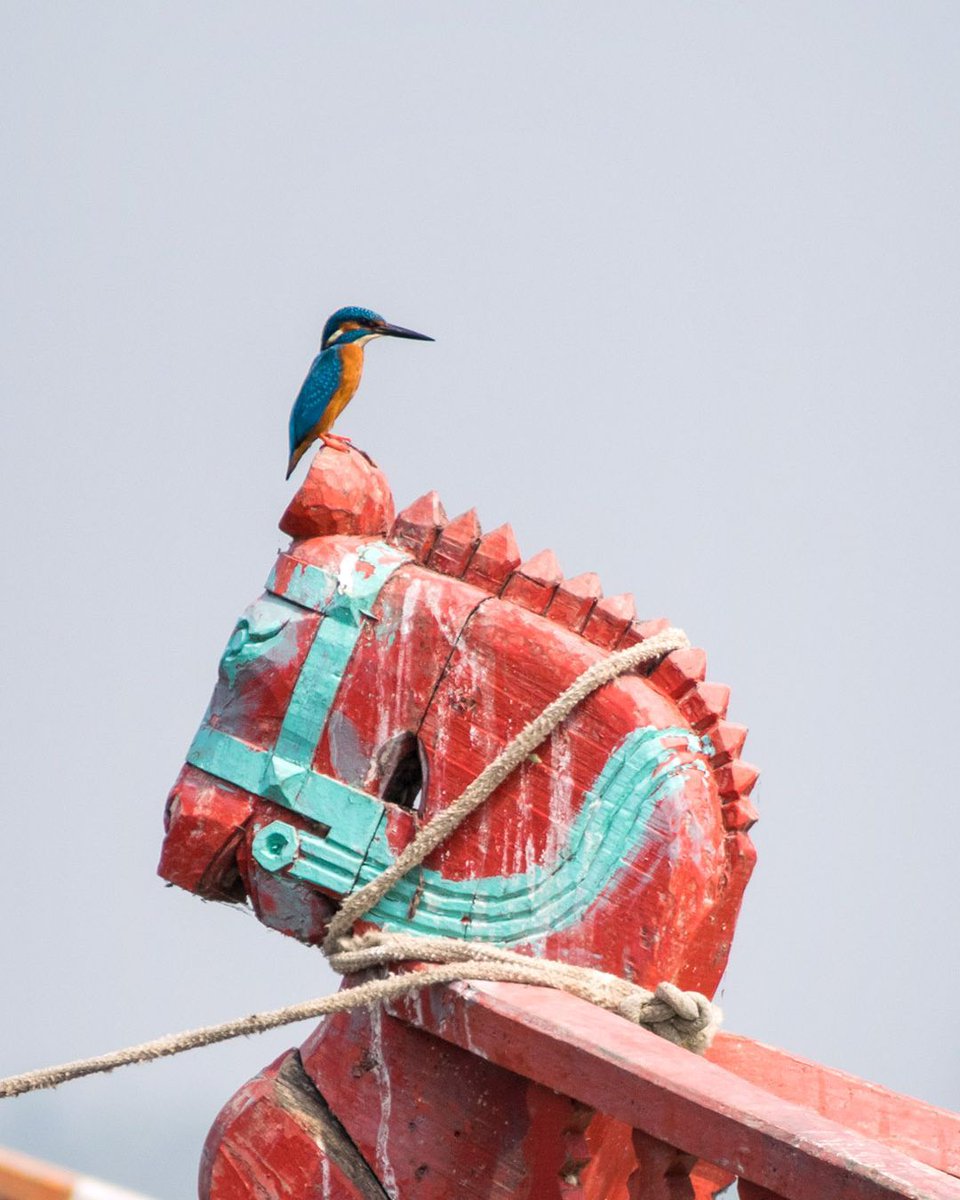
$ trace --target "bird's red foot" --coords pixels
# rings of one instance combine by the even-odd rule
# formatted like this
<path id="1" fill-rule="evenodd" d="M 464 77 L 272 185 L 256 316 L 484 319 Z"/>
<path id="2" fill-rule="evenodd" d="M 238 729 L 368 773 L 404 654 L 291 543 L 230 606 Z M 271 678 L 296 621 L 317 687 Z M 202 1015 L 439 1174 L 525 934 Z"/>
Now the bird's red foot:
<path id="1" fill-rule="evenodd" d="M 324 445 L 341 452 L 347 452 L 352 446 L 351 438 L 341 435 L 335 435 L 328 433 L 319 434 L 319 439 Z"/>

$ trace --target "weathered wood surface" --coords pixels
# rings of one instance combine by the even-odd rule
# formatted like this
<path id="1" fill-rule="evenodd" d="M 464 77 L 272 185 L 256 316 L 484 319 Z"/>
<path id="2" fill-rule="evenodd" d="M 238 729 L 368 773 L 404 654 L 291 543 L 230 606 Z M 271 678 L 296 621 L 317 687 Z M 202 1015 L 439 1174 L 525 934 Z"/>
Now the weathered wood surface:
<path id="1" fill-rule="evenodd" d="M 617 647 L 635 644 L 665 628 L 664 619 L 640 620 L 631 594 L 606 597 L 593 573 L 566 579 L 551 550 L 523 558 L 508 524 L 485 534 L 473 509 L 450 520 L 433 491 L 396 514 L 387 480 L 363 454 L 320 452 L 280 524 L 295 540 L 277 561 L 265 594 L 243 614 L 223 656 L 210 709 L 168 802 L 161 875 L 203 896 L 251 905 L 265 925 L 316 946 L 341 895 L 390 863 L 423 820 L 446 807 L 514 735 L 590 664 Z M 756 856 L 747 833 L 756 815 L 748 798 L 757 774 L 739 760 L 747 730 L 727 720 L 728 688 L 708 681 L 703 650 L 672 653 L 651 675 L 623 677 L 594 695 L 404 884 L 369 914 L 369 924 L 492 941 L 612 971 L 651 986 L 665 979 L 712 994 L 724 968 L 742 896 Z M 623 1122 L 553 1099 L 537 1084 L 463 1053 L 455 1073 L 446 1066 L 453 1050 L 439 1039 L 397 1025 L 388 1037 L 362 1014 L 328 1021 L 303 1049 L 303 1069 L 317 1087 L 318 1112 L 334 1114 L 391 1194 L 429 1196 L 427 1177 L 452 1181 L 467 1142 L 450 1128 L 454 1116 L 473 1131 L 471 1157 L 478 1180 L 505 1172 L 502 1195 L 601 1200 L 645 1194 L 657 1174 L 706 1198 L 726 1177 L 662 1153 Z M 305 1146 L 297 1186 L 335 1188 L 336 1154 L 320 1155 L 277 1095 L 277 1075 L 265 1074 L 226 1107 L 208 1147 L 205 1186 L 209 1195 L 286 1195 L 290 1183 L 263 1141 Z M 398 1193 L 376 1164 L 386 1143 L 405 1182 Z M 433 1127 L 434 1157 L 420 1162 L 415 1119 Z M 512 1141 L 488 1116 L 495 1110 L 514 1113 Z M 428 1117 L 400 1116 L 417 1096 L 430 1096 Z M 376 1071 L 345 1071 L 344 1063 L 376 1059 Z M 383 1094 L 395 1098 L 388 1112 L 374 1102 Z"/>
<path id="2" fill-rule="evenodd" d="M 298 1051 L 291 1051 L 239 1091 L 218 1117 L 204 1150 L 200 1193 L 215 1200 L 237 1200 L 267 1186 L 272 1197 L 322 1196 L 324 1200 L 355 1200 L 358 1174 L 365 1163 L 389 1196 L 422 1200 L 487 1200 L 492 1196 L 534 1200 L 638 1200 L 660 1175 L 673 1196 L 681 1167 L 685 1194 L 707 1200 L 733 1179 L 730 1174 L 675 1151 L 666 1154 L 634 1131 L 630 1125 L 384 1013 L 362 1009 L 326 1020 Z M 277 1091 L 280 1074 L 295 1082 L 295 1104 Z"/>
<path id="3" fill-rule="evenodd" d="M 848 1128 L 896 1149 L 938 1170 L 960 1178 L 960 1115 L 891 1091 L 886 1088 L 739 1035 L 721 1032 L 708 1052 L 708 1060 L 784 1099 L 802 1105 Z"/>
<path id="4" fill-rule="evenodd" d="M 320 452 L 280 524 L 295 540 L 279 557 L 263 597 L 247 610 L 226 647 L 209 711 L 168 802 L 161 875 L 205 897 L 250 904 L 265 925 L 317 946 L 340 897 L 392 861 L 423 821 L 449 804 L 520 728 L 601 655 L 660 633 L 667 621 L 638 619 L 631 594 L 606 597 L 592 572 L 567 579 L 549 549 L 524 559 L 508 524 L 485 534 L 473 509 L 451 520 L 433 491 L 396 514 L 388 483 L 368 458 L 354 452 Z M 491 984 L 448 988 L 392 1005 L 392 1014 L 360 1010 L 332 1018 L 234 1095 L 214 1124 L 204 1154 L 200 1195 L 214 1199 L 485 1200 L 707 1200 L 741 1174 L 743 1200 L 960 1196 L 957 1117 L 740 1038 L 721 1034 L 708 1063 L 562 993 Z M 703 649 L 676 650 L 648 675 L 624 677 L 595 694 L 405 883 L 368 915 L 370 925 L 491 940 L 613 972 L 652 986 L 664 978 L 711 994 L 722 973 L 755 852 L 747 832 L 757 817 L 750 798 L 758 771 L 740 760 L 747 729 L 727 719 L 730 689 L 709 680 Z"/>
<path id="5" fill-rule="evenodd" d="M 889 1137 L 869 1137 L 808 1107 L 799 1105 L 565 993 L 513 984 L 476 983 L 437 988 L 417 999 L 390 1002 L 391 1013 L 477 1055 L 604 1112 L 675 1149 L 719 1165 L 787 1200 L 876 1200 L 893 1197 L 913 1197 L 924 1200 L 960 1200 L 960 1180 L 935 1169 L 891 1146 Z"/>
<path id="6" fill-rule="evenodd" d="M 392 496 L 382 474 L 359 453 L 321 452 L 282 521 L 297 540 L 277 561 L 266 594 L 245 613 L 226 651 L 204 730 L 208 744 L 195 748 L 169 798 L 161 875 L 207 897 L 251 903 L 265 924 L 312 943 L 321 941 L 332 906 L 346 886 L 382 867 L 412 837 L 419 821 L 445 807 L 521 727 L 602 654 L 650 635 L 662 622 L 637 622 L 632 596 L 603 597 L 596 575 L 565 580 L 553 552 L 543 551 L 522 562 L 508 525 L 484 537 L 473 510 L 449 522 L 438 496 L 430 492 L 394 517 Z M 425 865 L 433 880 L 406 919 L 401 894 L 394 905 L 394 924 L 460 936 L 494 938 L 654 984 L 665 978 L 710 993 L 721 975 L 754 851 L 745 833 L 756 816 L 748 800 L 757 772 L 738 761 L 746 730 L 725 720 L 729 689 L 706 681 L 705 653 L 693 650 L 672 653 L 650 677 L 625 676 L 589 699 Z M 364 819 L 382 822 L 373 842 L 340 829 L 338 796 L 358 794 Z M 321 814 L 297 799 L 300 776 L 315 788 L 340 784 Z M 213 734 L 258 763 L 255 769 L 225 767 L 210 744 Z M 266 828 L 284 829 L 292 860 L 263 854 Z M 294 711 L 314 736 L 286 737 Z M 324 870 L 346 851 L 352 876 Z M 627 769 L 616 766 L 618 748 L 633 747 Z M 646 750 L 631 740 L 644 730 L 654 739 Z M 260 771 L 264 762 L 279 763 L 270 781 Z M 424 776 L 416 813 L 412 808 L 419 773 Z M 400 787 L 398 769 L 414 781 Z M 388 905 L 370 921 L 382 924 Z"/>

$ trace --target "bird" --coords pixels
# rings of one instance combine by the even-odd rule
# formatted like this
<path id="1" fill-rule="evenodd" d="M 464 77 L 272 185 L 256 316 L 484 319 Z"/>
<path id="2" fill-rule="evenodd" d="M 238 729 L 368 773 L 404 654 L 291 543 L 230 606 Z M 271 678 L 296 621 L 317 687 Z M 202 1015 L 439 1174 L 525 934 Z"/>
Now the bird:
<path id="1" fill-rule="evenodd" d="M 333 449 L 347 451 L 351 439 L 330 432 L 334 423 L 356 392 L 361 378 L 365 344 L 375 338 L 383 336 L 429 341 L 434 341 L 433 337 L 386 322 L 378 313 L 366 308 L 348 306 L 339 309 L 330 316 L 323 328 L 320 351 L 313 362 L 291 410 L 289 426 L 289 457 L 286 478 L 290 477 L 297 464 L 313 442 L 317 440 Z"/>

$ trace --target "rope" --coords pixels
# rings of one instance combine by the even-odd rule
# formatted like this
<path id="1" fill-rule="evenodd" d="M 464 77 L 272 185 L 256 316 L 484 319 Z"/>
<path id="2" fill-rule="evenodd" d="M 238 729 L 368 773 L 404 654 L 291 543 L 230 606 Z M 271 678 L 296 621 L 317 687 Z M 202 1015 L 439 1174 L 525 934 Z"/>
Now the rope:
<path id="1" fill-rule="evenodd" d="M 672 628 L 593 664 L 521 731 L 452 804 L 423 826 L 393 864 L 368 884 L 346 898 L 332 920 L 322 950 L 336 971 L 346 975 L 403 962 L 426 962 L 434 965 L 365 981 L 333 995 L 219 1024 L 168 1036 L 99 1056 L 0 1079 L 0 1099 L 55 1086 L 70 1080 L 176 1054 L 199 1047 L 383 1001 L 435 984 L 474 979 L 543 985 L 567 991 L 645 1027 L 676 1044 L 701 1052 L 709 1045 L 721 1017 L 718 1009 L 704 996 L 662 982 L 654 993 L 605 972 L 532 957 L 494 945 L 471 944 L 455 939 L 374 931 L 351 937 L 353 926 L 403 877 L 457 829 L 558 726 L 582 700 L 619 675 L 659 661 L 671 651 L 689 646 L 685 633 Z"/>

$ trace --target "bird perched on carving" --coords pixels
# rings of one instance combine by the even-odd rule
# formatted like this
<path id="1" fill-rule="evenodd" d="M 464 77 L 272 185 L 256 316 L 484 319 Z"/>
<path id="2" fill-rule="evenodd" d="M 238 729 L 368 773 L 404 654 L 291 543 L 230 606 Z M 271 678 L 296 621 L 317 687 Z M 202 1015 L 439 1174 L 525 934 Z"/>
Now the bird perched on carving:
<path id="1" fill-rule="evenodd" d="M 387 323 L 380 315 L 368 309 L 350 306 L 339 309 L 328 319 L 323 329 L 320 352 L 314 360 L 291 411 L 289 430 L 290 453 L 286 478 L 290 476 L 300 459 L 315 439 L 338 450 L 347 450 L 350 439 L 330 433 L 334 422 L 355 394 L 361 378 L 365 344 L 374 338 L 384 336 L 433 341 L 429 336 Z"/>

